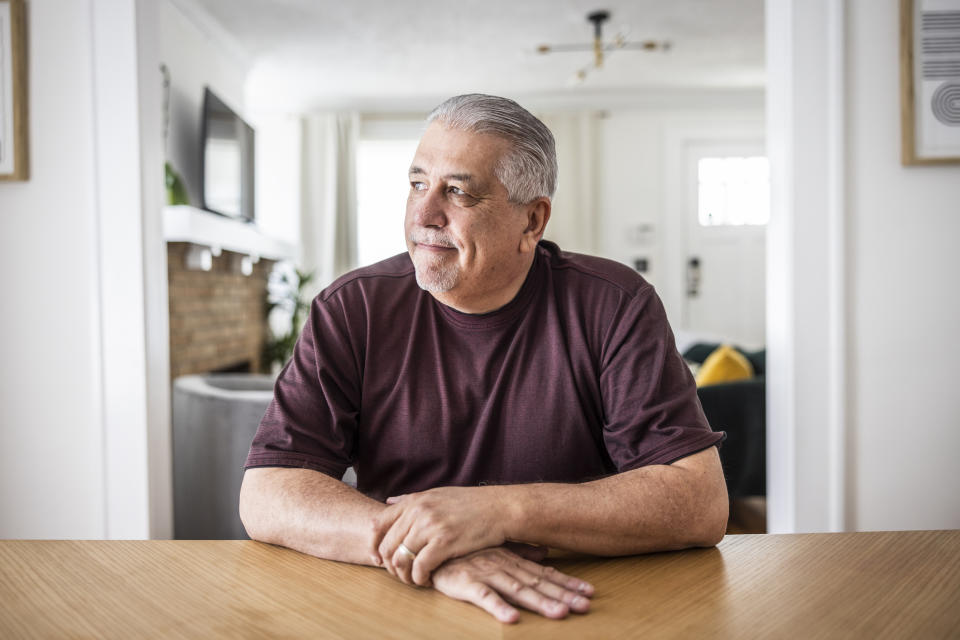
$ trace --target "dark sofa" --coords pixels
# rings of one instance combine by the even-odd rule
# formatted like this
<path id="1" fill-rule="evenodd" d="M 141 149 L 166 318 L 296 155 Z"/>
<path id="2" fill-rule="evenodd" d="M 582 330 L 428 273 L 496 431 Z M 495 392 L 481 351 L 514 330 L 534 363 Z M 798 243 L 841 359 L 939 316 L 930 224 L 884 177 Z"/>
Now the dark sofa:
<path id="1" fill-rule="evenodd" d="M 749 379 L 703 386 L 698 388 L 698 395 L 707 419 L 714 430 L 727 432 L 727 437 L 720 449 L 720 453 L 730 498 L 766 495 L 765 453 L 766 447 L 765 367 L 765 350 L 751 352 L 734 347 L 751 362 L 755 375 Z M 700 364 L 720 345 L 708 343 L 698 343 L 687 349 L 682 355 L 686 360 Z"/>

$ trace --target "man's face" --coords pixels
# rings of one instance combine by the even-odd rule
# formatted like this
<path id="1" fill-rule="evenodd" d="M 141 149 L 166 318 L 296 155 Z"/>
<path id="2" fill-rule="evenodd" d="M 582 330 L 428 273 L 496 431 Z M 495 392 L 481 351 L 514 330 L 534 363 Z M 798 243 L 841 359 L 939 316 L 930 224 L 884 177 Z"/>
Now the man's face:
<path id="1" fill-rule="evenodd" d="M 408 250 L 416 269 L 417 283 L 433 294 L 445 294 L 451 299 L 470 304 L 495 296 L 498 291 L 509 287 L 520 277 L 524 277 L 529 263 L 524 258 L 524 233 L 530 225 L 524 207 L 510 202 L 505 188 L 493 173 L 496 164 L 509 147 L 509 143 L 498 137 L 445 128 L 441 123 L 435 122 L 428 127 L 421 140 L 410 169 L 411 187 L 406 207 L 405 226 Z"/>

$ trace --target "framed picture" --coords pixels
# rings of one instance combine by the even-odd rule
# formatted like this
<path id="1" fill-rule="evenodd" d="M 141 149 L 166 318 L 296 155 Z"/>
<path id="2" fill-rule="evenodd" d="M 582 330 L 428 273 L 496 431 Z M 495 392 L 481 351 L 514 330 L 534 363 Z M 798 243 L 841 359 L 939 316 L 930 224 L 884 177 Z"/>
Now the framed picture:
<path id="1" fill-rule="evenodd" d="M 27 130 L 27 87 L 24 0 L 0 0 L 0 180 L 28 180 Z"/>
<path id="2" fill-rule="evenodd" d="M 902 148 L 902 164 L 909 165 L 960 163 L 960 0 L 900 0 Z"/>

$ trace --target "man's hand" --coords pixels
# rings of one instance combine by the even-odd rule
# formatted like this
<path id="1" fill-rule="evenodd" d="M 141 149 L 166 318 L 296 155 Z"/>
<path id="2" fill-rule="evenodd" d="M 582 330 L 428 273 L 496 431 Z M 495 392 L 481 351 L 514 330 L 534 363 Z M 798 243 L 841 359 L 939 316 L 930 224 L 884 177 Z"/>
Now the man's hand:
<path id="1" fill-rule="evenodd" d="M 501 622 L 510 623 L 518 621 L 519 613 L 510 603 L 551 618 L 564 618 L 571 612 L 586 613 L 590 606 L 589 597 L 595 592 L 591 584 L 564 574 L 551 567 L 545 567 L 501 547 L 474 552 L 448 561 L 434 571 L 432 577 L 434 588 L 453 598 L 470 602 L 485 610 Z"/>
<path id="2" fill-rule="evenodd" d="M 503 529 L 505 506 L 497 500 L 497 487 L 444 487 L 388 499 L 389 506 L 373 519 L 372 559 L 379 560 L 390 573 L 408 584 L 429 585 L 432 572 L 445 561 L 477 550 L 500 546 L 506 541 Z M 415 555 L 408 554 L 404 547 Z"/>

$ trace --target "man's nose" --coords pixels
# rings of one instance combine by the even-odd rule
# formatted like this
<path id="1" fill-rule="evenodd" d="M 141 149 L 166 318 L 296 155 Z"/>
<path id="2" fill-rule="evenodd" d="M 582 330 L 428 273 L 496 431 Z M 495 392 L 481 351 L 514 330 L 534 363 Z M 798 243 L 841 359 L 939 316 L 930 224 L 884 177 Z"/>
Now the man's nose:
<path id="1" fill-rule="evenodd" d="M 428 227 L 442 227 L 447 224 L 447 220 L 445 212 L 445 203 L 443 197 L 443 191 L 439 188 L 432 188 L 421 194 L 420 198 L 415 200 L 413 204 L 414 208 L 414 220 L 419 226 Z"/>

